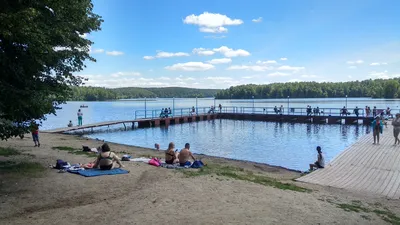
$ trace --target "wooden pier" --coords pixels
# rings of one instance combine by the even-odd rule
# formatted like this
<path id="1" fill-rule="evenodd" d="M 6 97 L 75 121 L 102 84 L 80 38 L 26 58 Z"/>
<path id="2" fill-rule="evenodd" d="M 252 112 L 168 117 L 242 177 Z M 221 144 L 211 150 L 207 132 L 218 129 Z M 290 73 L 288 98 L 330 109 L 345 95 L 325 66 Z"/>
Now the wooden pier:
<path id="1" fill-rule="evenodd" d="M 372 134 L 367 134 L 345 150 L 322 169 L 315 171 L 310 174 L 297 179 L 298 181 L 346 189 L 352 191 L 359 192 L 386 197 L 392 199 L 400 199 L 400 146 L 394 146 L 394 139 L 392 133 L 393 129 L 391 125 L 384 129 L 384 132 L 381 138 L 379 145 L 373 145 L 373 138 Z"/>
<path id="2" fill-rule="evenodd" d="M 41 131 L 44 133 L 63 133 L 81 130 L 89 130 L 93 131 L 94 128 L 104 127 L 108 127 L 114 125 L 123 125 L 126 130 L 128 126 L 132 128 L 156 127 L 164 125 L 176 124 L 188 122 L 193 122 L 198 121 L 215 119 L 217 116 L 217 114 L 203 114 L 201 115 L 195 115 L 191 116 L 191 115 L 186 116 L 163 118 L 154 118 L 144 119 L 128 120 L 110 121 L 84 125 L 80 126 L 66 127 L 47 130 Z"/>

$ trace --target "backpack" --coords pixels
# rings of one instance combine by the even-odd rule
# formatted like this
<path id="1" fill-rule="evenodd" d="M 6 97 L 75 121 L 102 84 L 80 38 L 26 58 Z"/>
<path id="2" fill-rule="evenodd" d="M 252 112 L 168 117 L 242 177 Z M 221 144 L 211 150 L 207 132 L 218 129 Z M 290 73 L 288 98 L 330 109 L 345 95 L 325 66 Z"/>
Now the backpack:
<path id="1" fill-rule="evenodd" d="M 69 163 L 62 160 L 58 159 L 54 168 L 57 169 L 64 169 L 64 167 L 69 165 Z"/>
<path id="2" fill-rule="evenodd" d="M 201 160 L 196 160 L 196 162 L 195 160 L 191 166 L 191 168 L 201 168 L 205 165 L 204 164 Z"/>
<path id="3" fill-rule="evenodd" d="M 152 158 L 149 162 L 149 164 L 154 166 L 159 167 L 161 165 L 161 161 L 157 158 Z"/>

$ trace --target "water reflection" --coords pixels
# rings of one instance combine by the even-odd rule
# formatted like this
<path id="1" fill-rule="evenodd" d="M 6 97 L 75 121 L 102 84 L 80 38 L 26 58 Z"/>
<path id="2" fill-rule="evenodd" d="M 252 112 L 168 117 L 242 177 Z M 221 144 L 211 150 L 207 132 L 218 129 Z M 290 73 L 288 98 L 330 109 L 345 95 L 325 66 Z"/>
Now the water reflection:
<path id="1" fill-rule="evenodd" d="M 342 125 L 300 124 L 290 123 L 247 121 L 240 121 L 219 119 L 214 121 L 204 121 L 172 125 L 168 127 L 160 127 L 140 129 L 128 131 L 120 131 L 105 133 L 99 133 L 88 135 L 89 137 L 103 139 L 107 141 L 144 147 L 153 148 L 154 143 L 159 143 L 162 149 L 166 149 L 169 142 L 173 141 L 180 150 L 184 145 L 187 142 L 191 143 L 193 152 L 236 159 L 265 163 L 281 166 L 293 169 L 306 170 L 309 163 L 315 160 L 315 147 L 318 145 L 322 146 L 327 162 L 348 146 L 353 143 L 367 131 L 368 126 Z"/>

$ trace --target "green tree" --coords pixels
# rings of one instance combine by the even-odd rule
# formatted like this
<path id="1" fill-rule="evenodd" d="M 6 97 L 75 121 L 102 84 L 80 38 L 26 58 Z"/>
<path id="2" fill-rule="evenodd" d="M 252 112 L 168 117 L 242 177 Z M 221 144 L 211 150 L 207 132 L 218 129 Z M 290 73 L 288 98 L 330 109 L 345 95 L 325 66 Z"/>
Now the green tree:
<path id="1" fill-rule="evenodd" d="M 387 98 L 395 98 L 397 97 L 397 93 L 399 88 L 399 83 L 397 81 L 393 80 L 390 80 L 386 82 L 384 88 L 384 97 Z"/>
<path id="2" fill-rule="evenodd" d="M 15 123 L 22 124 L 27 121 L 44 119 L 44 115 L 55 112 L 58 106 L 71 96 L 70 86 L 77 86 L 82 82 L 81 78 L 73 75 L 73 73 L 80 71 L 85 67 L 84 60 L 96 61 L 89 54 L 89 48 L 92 42 L 82 36 L 84 34 L 99 30 L 102 20 L 100 16 L 93 13 L 93 5 L 91 0 L 39 0 L 35 1 L 19 0 L 3 0 L 0 9 L 0 92 L 2 96 L 0 100 L 0 138 L 5 139 L 30 129 L 26 124 L 16 128 Z"/>

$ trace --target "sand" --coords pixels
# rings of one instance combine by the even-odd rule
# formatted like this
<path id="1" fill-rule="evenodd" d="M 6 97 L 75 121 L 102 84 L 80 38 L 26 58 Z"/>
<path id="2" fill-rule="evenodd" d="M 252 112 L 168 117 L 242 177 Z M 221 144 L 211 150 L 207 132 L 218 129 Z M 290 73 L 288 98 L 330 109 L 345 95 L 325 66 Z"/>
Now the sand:
<path id="1" fill-rule="evenodd" d="M 386 207 L 395 214 L 400 215 L 399 200 L 392 200 L 350 192 L 339 189 L 295 182 L 291 179 L 299 177 L 300 173 L 266 165 L 212 157 L 202 156 L 204 162 L 225 164 L 243 168 L 266 176 L 273 177 L 283 182 L 288 182 L 313 190 L 308 193 L 291 191 L 235 179 L 213 175 L 188 177 L 179 171 L 154 167 L 143 163 L 123 162 L 130 174 L 89 178 L 67 173 L 60 173 L 56 170 L 48 168 L 40 177 L 30 178 L 14 178 L 6 174 L 0 174 L 1 181 L 0 208 L 0 224 L 69 224 L 188 224 L 359 224 L 389 224 L 373 213 L 346 211 L 338 207 L 336 203 L 344 203 L 351 204 L 356 201 L 367 207 Z M 86 163 L 92 160 L 86 156 L 72 154 L 65 151 L 52 150 L 56 146 L 67 146 L 79 148 L 83 145 L 94 147 L 101 145 L 103 141 L 89 140 L 71 135 L 49 134 L 41 133 L 41 148 L 35 148 L 31 138 L 15 139 L 0 142 L 0 147 L 12 147 L 19 150 L 28 156 L 8 157 L 0 157 L 0 161 L 9 160 L 18 160 L 23 157 L 27 160 L 35 161 L 47 166 L 55 163 L 56 159 L 62 159 L 72 163 Z M 156 155 L 163 156 L 163 152 L 154 150 L 115 144 L 109 144 L 113 151 L 127 153 L 135 157 L 146 155 Z"/>

